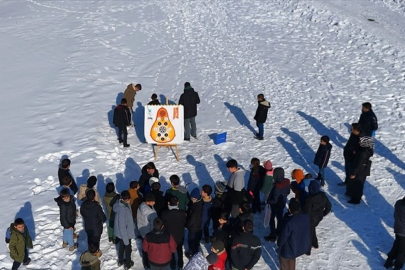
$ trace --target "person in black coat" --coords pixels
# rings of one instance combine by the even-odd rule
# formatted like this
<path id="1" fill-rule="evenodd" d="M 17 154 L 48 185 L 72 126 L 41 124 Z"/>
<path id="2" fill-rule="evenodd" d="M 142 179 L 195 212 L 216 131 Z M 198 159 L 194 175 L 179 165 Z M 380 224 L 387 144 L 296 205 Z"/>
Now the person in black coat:
<path id="1" fill-rule="evenodd" d="M 151 189 L 151 193 L 154 194 L 155 198 L 155 201 L 154 208 L 159 218 L 160 216 L 161 218 L 162 211 L 166 209 L 167 209 L 167 205 L 165 203 L 165 198 L 162 191 L 160 190 L 161 186 L 159 182 L 155 182 L 154 184 L 153 182 Z"/>
<path id="2" fill-rule="evenodd" d="M 117 106 L 114 110 L 113 121 L 114 125 L 118 128 L 118 137 L 119 143 L 123 143 L 123 147 L 127 147 L 131 146 L 127 143 L 127 126 L 130 126 L 131 122 L 131 115 L 130 111 L 127 106 L 127 100 L 124 98 L 121 99 L 121 104 Z"/>
<path id="3" fill-rule="evenodd" d="M 151 95 L 152 102 L 151 100 L 147 105 L 161 105 L 157 97 L 157 93 L 156 95 L 155 93 Z"/>
<path id="4" fill-rule="evenodd" d="M 344 149 L 343 153 L 345 162 L 345 175 L 346 173 L 345 181 L 338 184 L 340 186 L 346 186 L 350 177 L 351 172 L 353 168 L 357 150 L 359 146 L 359 141 L 360 127 L 358 123 L 352 123 L 351 126 L 351 133 L 349 138 L 345 146 L 344 145 Z"/>
<path id="5" fill-rule="evenodd" d="M 190 203 L 187 214 L 187 221 L 186 226 L 188 230 L 188 241 L 189 251 L 185 253 L 187 257 L 190 258 L 199 251 L 199 247 L 202 236 L 202 225 L 203 205 L 203 201 L 201 197 L 199 189 L 195 187 L 190 194 Z"/>
<path id="6" fill-rule="evenodd" d="M 82 216 L 84 221 L 85 229 L 87 236 L 88 245 L 92 244 L 99 249 L 100 243 L 100 239 L 102 234 L 103 228 L 103 224 L 106 220 L 106 216 L 103 211 L 102 208 L 98 202 L 94 200 L 95 196 L 95 191 L 91 189 L 86 192 L 87 199 L 83 202 L 80 208 L 80 212 Z"/>
<path id="7" fill-rule="evenodd" d="M 330 157 L 332 146 L 329 142 L 330 141 L 329 137 L 325 135 L 321 137 L 320 144 L 314 158 L 314 164 L 318 166 L 319 170 L 318 175 L 316 179 L 321 181 L 321 186 L 325 186 L 325 175 L 324 170 L 327 166 Z"/>
<path id="8" fill-rule="evenodd" d="M 70 188 L 73 192 L 75 194 L 77 193 L 78 189 L 77 185 L 75 181 L 70 172 L 70 166 L 71 162 L 70 159 L 63 159 L 58 170 L 58 177 L 60 185 L 61 186 L 63 185 L 63 181 L 62 181 L 66 176 L 70 177 L 72 181 L 71 184 Z"/>
<path id="9" fill-rule="evenodd" d="M 260 165 L 260 160 L 257 158 L 252 158 L 251 161 L 252 168 L 251 169 L 249 178 L 247 186 L 247 190 L 249 194 L 253 197 L 252 204 L 252 212 L 254 213 L 258 212 L 260 213 L 262 211 L 261 206 L 260 195 L 260 191 L 263 185 L 263 180 L 266 172 L 263 166 Z"/>
<path id="10" fill-rule="evenodd" d="M 300 204 L 298 200 L 291 198 L 289 205 L 289 214 L 287 214 L 283 222 L 283 226 L 280 233 L 277 243 L 278 247 L 277 252 L 279 254 L 280 268 L 282 270 L 286 270 L 295 269 L 296 258 L 304 254 L 310 254 L 311 246 L 310 218 L 307 214 L 301 212 Z"/>
<path id="11" fill-rule="evenodd" d="M 250 220 L 245 220 L 243 224 L 243 233 L 235 237 L 232 243 L 231 252 L 231 261 L 232 269 L 244 270 L 247 269 L 252 269 L 261 257 L 261 244 L 260 240 L 257 236 L 253 235 L 253 222 Z"/>
<path id="12" fill-rule="evenodd" d="M 141 175 L 138 182 L 139 182 L 140 187 L 139 191 L 145 196 L 151 189 L 149 182 L 150 178 L 153 177 L 159 178 L 159 173 L 154 163 L 153 162 L 149 162 L 144 166 L 142 167 L 141 171 Z"/>
<path id="13" fill-rule="evenodd" d="M 179 104 L 184 106 L 184 127 L 185 131 L 184 140 L 190 140 L 190 135 L 194 137 L 195 138 L 197 137 L 196 132 L 196 125 L 195 118 L 197 115 L 197 104 L 201 103 L 200 102 L 200 99 L 198 93 L 194 91 L 189 82 L 184 83 L 184 93 L 180 96 L 179 103 Z"/>
<path id="14" fill-rule="evenodd" d="M 359 119 L 358 123 L 360 126 L 361 131 L 363 132 L 365 136 L 369 136 L 370 137 L 374 136 L 375 132 L 378 128 L 378 121 L 376 116 L 372 109 L 372 107 L 371 103 L 367 102 L 366 102 L 362 104 L 362 112 Z"/>
<path id="15" fill-rule="evenodd" d="M 265 100 L 265 99 L 263 94 L 259 94 L 257 97 L 258 105 L 254 118 L 255 121 L 256 119 L 256 124 L 258 128 L 258 134 L 257 132 L 255 138 L 259 140 L 263 140 L 264 132 L 264 123 L 266 122 L 267 118 L 268 110 L 271 106 L 269 101 Z"/>
<path id="16" fill-rule="evenodd" d="M 384 267 L 388 269 L 394 266 L 396 270 L 402 269 L 405 261 L 405 197 L 399 200 L 395 203 L 394 212 L 394 227 L 395 239 L 392 247 L 385 262 Z"/>
<path id="17" fill-rule="evenodd" d="M 316 233 L 316 228 L 320 222 L 323 218 L 325 216 L 331 211 L 331 204 L 329 200 L 326 196 L 325 193 L 320 191 L 320 185 L 318 181 L 312 180 L 309 185 L 309 196 L 307 197 L 304 209 L 304 213 L 308 214 L 310 218 L 311 231 L 312 241 L 312 247 L 317 248 L 319 247 L 317 238 Z"/>
<path id="18" fill-rule="evenodd" d="M 70 195 L 69 189 L 62 189 L 59 197 L 55 198 L 55 201 L 59 207 L 60 211 L 60 222 L 63 228 L 63 247 L 70 246 L 68 247 L 72 250 L 78 247 L 74 244 L 74 240 L 73 235 L 74 231 L 74 227 L 76 223 L 76 206 L 74 197 Z"/>
<path id="19" fill-rule="evenodd" d="M 168 233 L 172 235 L 177 245 L 177 255 L 178 259 L 177 264 L 178 268 L 183 268 L 184 265 L 183 256 L 184 230 L 187 219 L 185 211 L 178 208 L 179 202 L 177 196 L 172 196 L 169 201 L 168 206 L 169 209 L 162 212 L 162 218 L 165 228 Z M 176 269 L 176 263 L 175 254 L 173 254 L 170 266 L 171 269 Z"/>
<path id="20" fill-rule="evenodd" d="M 352 170 L 349 182 L 346 188 L 346 194 L 352 198 L 348 202 L 351 204 L 359 204 L 361 200 L 363 193 L 364 184 L 366 180 L 366 177 L 370 175 L 371 163 L 370 159 L 374 153 L 374 138 L 366 136 L 361 136 L 359 143 L 359 148 L 356 154 L 353 170 Z"/>

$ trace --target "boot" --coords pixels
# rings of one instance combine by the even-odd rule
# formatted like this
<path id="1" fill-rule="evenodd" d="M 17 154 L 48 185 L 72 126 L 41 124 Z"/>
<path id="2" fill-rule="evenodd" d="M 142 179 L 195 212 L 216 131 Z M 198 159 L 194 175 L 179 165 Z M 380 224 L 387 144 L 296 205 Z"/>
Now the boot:
<path id="1" fill-rule="evenodd" d="M 62 248 L 66 248 L 68 245 L 68 243 L 67 242 L 63 242 L 62 247 Z"/>
<path id="2" fill-rule="evenodd" d="M 384 264 L 384 267 L 387 269 L 391 268 L 394 264 L 393 265 L 393 260 L 388 258 L 387 259 Z"/>

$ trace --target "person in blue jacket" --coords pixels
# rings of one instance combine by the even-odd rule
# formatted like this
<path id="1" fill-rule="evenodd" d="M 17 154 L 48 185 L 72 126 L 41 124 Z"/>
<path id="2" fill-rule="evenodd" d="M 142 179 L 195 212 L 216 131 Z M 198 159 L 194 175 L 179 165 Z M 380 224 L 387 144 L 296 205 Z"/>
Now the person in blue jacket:
<path id="1" fill-rule="evenodd" d="M 318 176 L 316 179 L 321 181 L 321 186 L 325 186 L 325 177 L 324 170 L 328 163 L 330 157 L 332 146 L 329 142 L 330 141 L 329 137 L 325 135 L 321 137 L 320 144 L 314 158 L 314 164 L 318 166 L 319 169 Z"/>
<path id="2" fill-rule="evenodd" d="M 280 270 L 286 270 L 295 269 L 296 258 L 304 254 L 310 255 L 311 245 L 310 216 L 302 212 L 299 201 L 292 197 L 289 204 L 289 212 L 284 219 L 282 228 L 277 241 L 278 248 L 277 252 L 279 256 L 280 266 Z"/>

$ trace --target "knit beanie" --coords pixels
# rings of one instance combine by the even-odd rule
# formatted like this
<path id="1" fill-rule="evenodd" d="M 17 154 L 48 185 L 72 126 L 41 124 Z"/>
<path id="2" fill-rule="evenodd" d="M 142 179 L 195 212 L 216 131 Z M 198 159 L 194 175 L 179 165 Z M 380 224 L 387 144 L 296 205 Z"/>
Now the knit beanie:
<path id="1" fill-rule="evenodd" d="M 217 251 L 215 252 L 219 252 L 223 251 L 225 247 L 224 248 L 224 243 L 222 241 L 218 240 L 212 243 L 212 248 L 213 248 Z"/>
<path id="2" fill-rule="evenodd" d="M 192 198 L 199 199 L 200 197 L 200 192 L 198 188 L 194 188 L 190 194 L 190 198 Z"/>
<path id="3" fill-rule="evenodd" d="M 269 171 L 273 169 L 272 162 L 269 160 L 267 160 L 264 164 L 264 168 Z"/>
<path id="4" fill-rule="evenodd" d="M 296 180 L 298 184 L 299 183 L 304 179 L 304 174 L 302 170 L 300 169 L 294 169 L 292 173 L 292 178 Z"/>
<path id="5" fill-rule="evenodd" d="M 224 193 L 224 192 L 226 188 L 226 182 L 218 181 L 215 184 L 215 192 L 216 194 L 220 194 Z"/>
<path id="6" fill-rule="evenodd" d="M 97 181 L 97 178 L 94 176 L 90 176 L 87 181 L 87 186 L 88 188 L 92 188 L 96 185 Z"/>

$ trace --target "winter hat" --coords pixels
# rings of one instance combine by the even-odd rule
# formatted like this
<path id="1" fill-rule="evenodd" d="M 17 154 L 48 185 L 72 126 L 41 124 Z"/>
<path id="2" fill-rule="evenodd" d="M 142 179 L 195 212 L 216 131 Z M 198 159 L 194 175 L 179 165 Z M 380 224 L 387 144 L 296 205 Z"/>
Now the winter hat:
<path id="1" fill-rule="evenodd" d="M 300 211 L 300 204 L 298 200 L 294 198 L 291 198 L 289 204 L 289 209 L 291 213 L 296 213 Z"/>
<path id="2" fill-rule="evenodd" d="M 214 242 L 213 241 L 212 248 L 213 248 L 217 251 L 215 252 L 219 252 L 223 251 L 225 247 L 224 248 L 224 243 L 222 241 L 218 240 Z"/>
<path id="3" fill-rule="evenodd" d="M 313 181 L 310 181 L 309 185 L 308 189 L 309 187 L 309 193 L 312 195 L 318 194 L 320 191 L 320 182 L 316 180 L 311 180 Z"/>
<path id="4" fill-rule="evenodd" d="M 220 194 L 224 193 L 224 192 L 226 188 L 226 183 L 221 181 L 217 181 L 215 184 L 215 192 L 216 194 Z"/>
<path id="5" fill-rule="evenodd" d="M 273 169 L 272 162 L 269 160 L 267 160 L 264 164 L 264 168 L 269 171 Z"/>
<path id="6" fill-rule="evenodd" d="M 213 253 L 209 254 L 206 258 L 208 263 L 211 265 L 215 264 L 218 260 L 218 258 L 217 254 Z"/>
<path id="7" fill-rule="evenodd" d="M 304 174 L 302 170 L 300 169 L 294 169 L 292 173 L 292 178 L 296 180 L 298 184 L 299 183 L 304 179 Z"/>
<path id="8" fill-rule="evenodd" d="M 149 186 L 152 186 L 153 184 L 154 183 L 159 182 L 159 179 L 155 177 L 151 177 L 149 180 Z"/>
<path id="9" fill-rule="evenodd" d="M 200 197 L 200 192 L 198 188 L 194 188 L 190 194 L 190 198 L 192 198 L 199 199 Z"/>
<path id="10" fill-rule="evenodd" d="M 97 178 L 94 176 L 90 176 L 87 181 L 87 186 L 88 188 L 92 188 L 96 185 L 97 181 Z"/>

